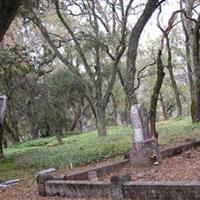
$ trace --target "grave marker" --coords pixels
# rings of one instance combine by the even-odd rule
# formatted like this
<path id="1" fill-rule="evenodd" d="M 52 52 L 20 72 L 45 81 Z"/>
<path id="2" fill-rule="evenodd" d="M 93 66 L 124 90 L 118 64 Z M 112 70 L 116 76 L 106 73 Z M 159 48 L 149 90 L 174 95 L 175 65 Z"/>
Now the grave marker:
<path id="1" fill-rule="evenodd" d="M 139 149 L 140 143 L 146 140 L 151 139 L 151 135 L 149 130 L 148 119 L 148 115 L 146 109 L 143 104 L 136 104 L 131 107 L 131 121 L 134 128 L 134 140 L 136 147 L 136 149 Z"/>
<path id="2" fill-rule="evenodd" d="M 0 96 L 0 124 L 3 125 L 4 120 L 6 113 L 6 104 L 7 100 L 6 96 L 2 95 L 4 96 Z"/>
<path id="3" fill-rule="evenodd" d="M 131 107 L 131 120 L 134 130 L 134 143 L 135 148 L 130 154 L 130 160 L 132 164 L 147 166 L 149 166 L 161 160 L 158 146 L 154 139 L 153 139 L 151 134 L 149 130 L 148 115 L 146 109 L 143 104 L 136 104 Z"/>

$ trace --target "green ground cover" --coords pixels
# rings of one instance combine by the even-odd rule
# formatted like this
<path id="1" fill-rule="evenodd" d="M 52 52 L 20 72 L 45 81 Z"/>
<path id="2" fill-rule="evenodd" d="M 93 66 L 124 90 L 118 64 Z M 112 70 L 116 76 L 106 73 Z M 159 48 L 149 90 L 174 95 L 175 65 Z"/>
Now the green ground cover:
<path id="1" fill-rule="evenodd" d="M 64 145 L 58 146 L 55 137 L 51 137 L 28 141 L 22 144 L 15 145 L 6 149 L 5 152 L 6 157 L 0 164 L 0 181 L 6 179 L 10 178 L 16 177 L 18 173 L 27 170 L 39 169 L 51 167 L 62 168 L 66 168 L 71 162 L 73 166 L 80 166 L 108 159 L 127 153 L 131 149 L 132 143 L 132 127 L 123 128 L 125 127 L 108 127 L 108 137 L 98 137 L 96 131 L 94 131 L 78 135 L 70 136 L 64 138 Z M 164 121 L 157 124 L 159 136 L 159 143 L 162 147 L 172 145 L 183 142 L 187 138 L 193 138 L 200 139 L 200 124 L 192 124 L 191 119 L 188 117 L 172 120 Z"/>

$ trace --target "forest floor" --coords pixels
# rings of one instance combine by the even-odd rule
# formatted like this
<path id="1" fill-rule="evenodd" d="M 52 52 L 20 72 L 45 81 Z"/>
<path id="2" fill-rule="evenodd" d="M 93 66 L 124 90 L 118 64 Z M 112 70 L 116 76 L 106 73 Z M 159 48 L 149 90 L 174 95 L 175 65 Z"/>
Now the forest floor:
<path id="1" fill-rule="evenodd" d="M 152 167 L 147 168 L 145 167 L 138 167 L 128 164 L 124 167 L 118 171 L 117 171 L 100 179 L 110 183 L 110 177 L 114 175 L 119 175 L 130 174 L 131 176 L 131 180 L 134 181 L 162 181 L 166 182 L 171 181 L 200 181 L 200 148 L 196 148 L 198 149 L 189 150 L 180 154 L 180 155 L 168 158 L 166 158 L 159 164 Z"/>
<path id="2" fill-rule="evenodd" d="M 164 159 L 161 163 L 150 168 L 146 168 L 136 167 L 129 165 L 129 164 L 120 170 L 113 173 L 102 178 L 101 180 L 108 182 L 110 181 L 110 177 L 114 175 L 130 174 L 133 181 L 200 181 L 200 173 L 199 175 L 200 167 L 200 148 L 196 148 L 198 149 L 189 150 L 177 156 L 172 157 Z M 66 200 L 69 198 L 59 197 L 42 197 L 38 195 L 36 181 L 28 176 L 25 176 L 23 180 L 18 184 L 4 189 L 0 189 L 0 199 L 5 200 L 62 200 Z M 64 175 L 61 171 L 56 175 Z M 89 168 L 88 167 L 82 167 L 82 169 Z M 112 163 L 112 160 L 108 161 Z"/>
<path id="3" fill-rule="evenodd" d="M 15 185 L 4 189 L 0 189 L 0 199 L 5 200 L 46 200 L 47 198 L 38 196 L 36 183 L 35 181 L 38 171 L 48 168 L 54 167 L 58 169 L 56 174 L 61 176 L 70 171 L 69 164 L 71 161 L 75 169 L 83 169 L 90 168 L 105 162 L 112 162 L 113 160 L 120 159 L 122 155 L 128 152 L 132 147 L 132 131 L 131 127 L 110 127 L 108 130 L 108 136 L 105 138 L 98 138 L 96 131 L 74 136 L 69 136 L 64 139 L 65 144 L 61 146 L 57 146 L 55 137 L 41 139 L 28 141 L 22 144 L 9 147 L 5 150 L 6 158 L 0 162 L 0 183 L 6 180 L 20 178 L 22 181 Z M 117 173 L 123 174 L 127 172 L 131 174 L 133 180 L 161 180 L 165 181 L 188 180 L 200 180 L 200 176 L 196 173 L 200 171 L 200 149 L 193 150 L 175 157 L 165 159 L 161 164 L 150 169 L 140 168 L 133 168 L 128 165 Z M 161 122 L 157 124 L 159 135 L 159 144 L 163 147 L 183 143 L 188 138 L 193 138 L 200 139 L 200 124 L 192 124 L 191 119 L 188 117 Z M 67 198 L 49 197 L 47 199 L 65 199 Z M 109 175 L 104 179 L 109 181 Z"/>

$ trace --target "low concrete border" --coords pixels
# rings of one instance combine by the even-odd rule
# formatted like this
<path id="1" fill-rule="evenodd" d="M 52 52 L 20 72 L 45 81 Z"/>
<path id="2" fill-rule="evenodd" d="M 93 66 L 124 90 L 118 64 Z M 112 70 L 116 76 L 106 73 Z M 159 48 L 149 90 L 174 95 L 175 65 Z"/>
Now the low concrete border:
<path id="1" fill-rule="evenodd" d="M 82 181 L 70 181 L 64 180 L 60 181 L 54 180 L 49 180 L 45 182 L 46 194 L 48 196 L 57 196 L 55 195 L 64 196 L 70 198 L 75 198 L 98 199 L 113 199 L 117 200 L 126 199 L 149 200 L 173 200 L 171 199 L 178 200 L 178 199 L 185 200 L 200 200 L 200 182 L 126 182 L 119 184 L 107 183 L 100 181 L 96 182 Z"/>
<path id="2" fill-rule="evenodd" d="M 95 171 L 98 177 L 99 178 L 119 169 L 127 164 L 129 160 L 127 159 L 91 169 L 78 172 L 72 174 L 66 175 L 62 178 L 57 178 L 47 174 L 41 174 L 37 177 L 38 189 L 40 195 L 45 196 L 53 196 L 57 195 L 71 198 L 104 199 L 126 199 L 149 200 L 163 200 L 176 199 L 187 200 L 191 199 L 194 200 L 200 199 L 200 182 L 152 182 L 154 181 L 146 182 L 132 182 L 126 178 L 120 178 L 112 177 L 110 184 L 102 181 L 88 181 L 88 173 L 94 171 Z M 161 150 L 161 154 L 162 158 L 170 157 L 179 154 L 184 151 L 193 148 L 200 146 L 200 141 L 193 141 L 195 140 L 179 145 Z"/>
<path id="3" fill-rule="evenodd" d="M 123 198 L 126 199 L 148 200 L 199 200 L 200 198 L 200 182 L 156 182 L 151 181 L 147 182 L 128 182 L 123 184 Z"/>
<path id="4" fill-rule="evenodd" d="M 192 148 L 196 148 L 196 147 L 200 146 L 200 141 L 198 141 L 192 140 L 194 141 L 187 142 L 187 143 L 174 146 L 166 148 L 161 150 L 160 152 L 162 159 L 166 158 L 167 157 L 171 157 L 179 154 L 182 153 L 182 152 Z"/>
<path id="5" fill-rule="evenodd" d="M 92 171 L 96 171 L 98 179 L 108 174 L 125 166 L 129 161 L 128 159 L 123 159 L 125 160 L 118 161 L 101 166 L 90 169 L 77 172 L 70 174 L 66 174 L 63 179 L 66 180 L 88 180 L 88 173 Z"/>

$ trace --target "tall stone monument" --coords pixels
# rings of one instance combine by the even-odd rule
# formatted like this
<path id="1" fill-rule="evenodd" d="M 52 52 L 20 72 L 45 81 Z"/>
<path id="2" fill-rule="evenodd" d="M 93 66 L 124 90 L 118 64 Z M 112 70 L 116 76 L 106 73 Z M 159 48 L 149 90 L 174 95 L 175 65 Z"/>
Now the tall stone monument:
<path id="1" fill-rule="evenodd" d="M 131 120 L 134 130 L 134 149 L 131 151 L 130 156 L 130 160 L 132 164 L 140 165 L 145 166 L 150 166 L 156 162 L 160 162 L 161 160 L 160 154 L 159 152 L 159 148 L 157 144 L 153 138 L 149 130 L 148 115 L 146 109 L 143 104 L 136 104 L 131 107 Z"/>

